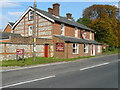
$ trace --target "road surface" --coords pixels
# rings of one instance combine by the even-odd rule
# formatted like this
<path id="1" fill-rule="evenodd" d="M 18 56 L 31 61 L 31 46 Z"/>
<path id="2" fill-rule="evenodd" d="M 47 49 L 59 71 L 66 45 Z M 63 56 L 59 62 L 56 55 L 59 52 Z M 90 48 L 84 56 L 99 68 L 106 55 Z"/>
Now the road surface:
<path id="1" fill-rule="evenodd" d="M 52 65 L 48 66 L 38 67 L 33 68 L 25 69 L 10 71 L 2 72 L 2 88 L 118 88 L 119 84 L 118 86 L 118 61 L 119 63 L 118 55 L 108 55 L 110 56 L 91 58 L 83 60 L 79 60 L 71 62 L 60 64 Z"/>

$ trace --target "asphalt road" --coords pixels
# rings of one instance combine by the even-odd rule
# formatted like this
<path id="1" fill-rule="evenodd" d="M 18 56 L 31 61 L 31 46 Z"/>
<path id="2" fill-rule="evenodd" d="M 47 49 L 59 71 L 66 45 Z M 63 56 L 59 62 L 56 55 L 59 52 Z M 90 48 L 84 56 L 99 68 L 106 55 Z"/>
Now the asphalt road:
<path id="1" fill-rule="evenodd" d="M 118 55 L 112 55 L 110 56 L 102 57 L 76 61 L 67 63 L 54 65 L 41 67 L 32 68 L 28 69 L 16 70 L 12 71 L 2 72 L 2 87 L 5 88 L 118 88 Z"/>

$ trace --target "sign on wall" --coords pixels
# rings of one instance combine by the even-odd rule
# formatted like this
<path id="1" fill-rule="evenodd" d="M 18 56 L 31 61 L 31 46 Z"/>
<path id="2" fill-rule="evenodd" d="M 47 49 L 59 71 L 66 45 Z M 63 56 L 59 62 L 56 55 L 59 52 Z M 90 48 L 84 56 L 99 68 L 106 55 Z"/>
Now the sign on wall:
<path id="1" fill-rule="evenodd" d="M 64 43 L 56 43 L 56 51 L 64 51 Z"/>
<path id="2" fill-rule="evenodd" d="M 86 32 L 82 33 L 83 40 L 84 39 L 85 39 L 87 35 L 87 33 Z"/>
<path id="3" fill-rule="evenodd" d="M 16 49 L 16 55 L 24 55 L 24 49 Z"/>

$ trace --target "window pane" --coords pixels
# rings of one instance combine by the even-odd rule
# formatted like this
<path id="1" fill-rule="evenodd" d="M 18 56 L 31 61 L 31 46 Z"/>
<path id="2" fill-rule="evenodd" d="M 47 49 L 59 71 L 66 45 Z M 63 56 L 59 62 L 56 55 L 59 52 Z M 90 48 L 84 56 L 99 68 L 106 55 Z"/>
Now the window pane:
<path id="1" fill-rule="evenodd" d="M 32 20 L 33 18 L 33 12 L 31 10 L 29 13 L 29 20 Z"/>
<path id="2" fill-rule="evenodd" d="M 61 24 L 61 35 L 64 35 L 64 24 Z"/>
<path id="3" fill-rule="evenodd" d="M 88 45 L 86 44 L 84 44 L 84 52 L 87 53 L 88 53 Z"/>
<path id="4" fill-rule="evenodd" d="M 73 52 L 74 54 L 78 54 L 78 44 L 73 44 Z"/>
<path id="5" fill-rule="evenodd" d="M 75 49 L 73 49 L 73 53 L 75 53 Z"/>
<path id="6" fill-rule="evenodd" d="M 73 44 L 74 49 L 75 48 L 75 44 Z"/>
<path id="7" fill-rule="evenodd" d="M 30 20 L 34 19 L 33 18 L 33 16 L 30 16 Z"/>
<path id="8" fill-rule="evenodd" d="M 33 27 L 31 26 L 29 26 L 29 35 L 33 35 L 32 34 Z"/>
<path id="9" fill-rule="evenodd" d="M 34 14 L 32 13 L 34 12 L 30 11 L 30 15 Z"/>

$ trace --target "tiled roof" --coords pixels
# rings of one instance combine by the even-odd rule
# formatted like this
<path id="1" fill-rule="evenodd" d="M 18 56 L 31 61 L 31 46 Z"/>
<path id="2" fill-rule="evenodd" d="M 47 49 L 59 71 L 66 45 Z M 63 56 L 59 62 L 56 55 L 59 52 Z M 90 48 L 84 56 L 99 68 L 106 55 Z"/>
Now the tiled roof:
<path id="1" fill-rule="evenodd" d="M 22 36 L 19 34 L 17 34 L 5 32 L 0 32 L 0 39 L 9 39 L 9 36 Z"/>
<path id="2" fill-rule="evenodd" d="M 75 20 L 70 20 L 65 17 L 60 16 L 56 16 L 52 14 L 42 10 L 38 9 L 35 10 L 37 11 L 52 19 L 56 21 L 57 22 L 58 22 L 70 25 L 72 26 L 81 28 L 89 31 L 93 31 L 93 32 L 95 31 L 82 24 L 80 24 L 74 21 Z M 32 8 L 34 7 L 29 6 Z"/>
<path id="3" fill-rule="evenodd" d="M 88 40 L 80 38 L 71 37 L 67 36 L 55 35 L 53 36 L 57 37 L 62 40 L 66 42 L 67 43 L 78 43 L 91 44 L 101 45 L 102 44 L 94 40 Z"/>

